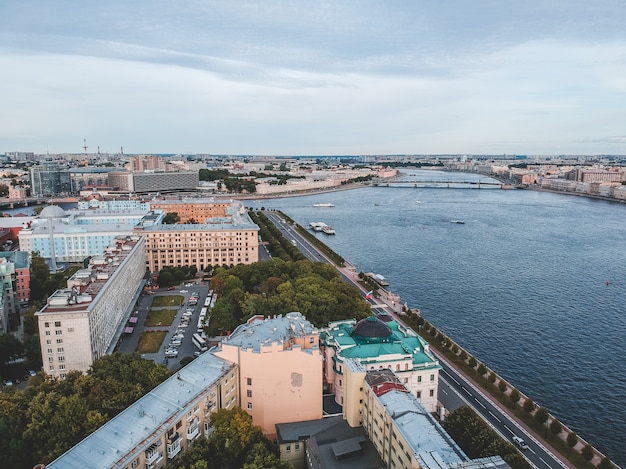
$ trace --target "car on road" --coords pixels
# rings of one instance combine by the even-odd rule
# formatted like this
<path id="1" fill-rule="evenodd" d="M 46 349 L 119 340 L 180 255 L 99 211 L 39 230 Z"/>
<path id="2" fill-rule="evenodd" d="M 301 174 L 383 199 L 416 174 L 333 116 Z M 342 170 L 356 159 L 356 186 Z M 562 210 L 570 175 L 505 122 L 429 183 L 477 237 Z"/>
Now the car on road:
<path id="1" fill-rule="evenodd" d="M 174 358 L 178 356 L 178 350 L 166 350 L 165 353 L 165 357 L 168 358 Z"/>
<path id="2" fill-rule="evenodd" d="M 513 443 L 519 448 L 523 450 L 528 449 L 528 447 L 524 440 L 521 438 L 517 436 L 513 436 L 512 439 Z"/>
<path id="3" fill-rule="evenodd" d="M 186 282 L 185 287 L 190 287 L 194 285 L 194 283 L 187 283 Z"/>
<path id="4" fill-rule="evenodd" d="M 176 289 L 176 287 L 172 286 L 171 286 L 167 288 L 169 289 L 167 290 L 172 291 Z"/>
<path id="5" fill-rule="evenodd" d="M 3 380 L 2 383 L 4 386 L 12 386 L 14 383 L 10 380 L 6 379 L 8 380 Z"/>
<path id="6" fill-rule="evenodd" d="M 188 293 L 188 290 L 180 290 L 180 293 Z"/>

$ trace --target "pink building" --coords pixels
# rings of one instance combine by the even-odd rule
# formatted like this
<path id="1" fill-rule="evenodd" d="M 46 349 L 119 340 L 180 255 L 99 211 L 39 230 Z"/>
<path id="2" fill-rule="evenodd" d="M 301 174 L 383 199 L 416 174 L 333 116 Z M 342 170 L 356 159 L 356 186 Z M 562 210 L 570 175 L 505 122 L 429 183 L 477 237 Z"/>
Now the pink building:
<path id="1" fill-rule="evenodd" d="M 318 419 L 322 417 L 322 356 L 319 349 L 319 339 L 318 330 L 297 311 L 285 315 L 266 319 L 261 316 L 255 316 L 246 323 L 239 326 L 220 346 L 214 355 L 239 365 L 239 388 L 241 407 L 251 415 L 255 425 L 259 425 L 268 437 L 273 438 L 276 432 L 275 424 Z"/>

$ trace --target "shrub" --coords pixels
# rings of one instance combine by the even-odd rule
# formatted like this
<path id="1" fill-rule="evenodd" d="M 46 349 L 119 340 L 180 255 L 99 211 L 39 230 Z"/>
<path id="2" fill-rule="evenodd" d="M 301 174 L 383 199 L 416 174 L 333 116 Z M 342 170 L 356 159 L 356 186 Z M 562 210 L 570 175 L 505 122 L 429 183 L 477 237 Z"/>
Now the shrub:
<path id="1" fill-rule="evenodd" d="M 595 452 L 591 444 L 587 443 L 583 448 L 581 452 L 582 455 L 585 460 L 590 461 L 593 457 L 595 453 Z"/>
<path id="2" fill-rule="evenodd" d="M 461 360 L 465 361 L 468 357 L 467 353 L 463 350 L 462 350 L 459 357 L 461 358 Z"/>
<path id="3" fill-rule="evenodd" d="M 550 424 L 550 430 L 553 434 L 557 435 L 561 433 L 563 430 L 563 426 L 561 422 L 557 419 L 554 419 Z"/>
<path id="4" fill-rule="evenodd" d="M 507 383 L 503 380 L 501 379 L 498 384 L 498 388 L 503 394 L 507 389 Z"/>
<path id="5" fill-rule="evenodd" d="M 534 402 L 532 399 L 528 398 L 524 401 L 523 408 L 525 412 L 530 414 L 531 413 L 535 410 L 536 407 Z"/>
<path id="6" fill-rule="evenodd" d="M 497 377 L 495 373 L 496 372 L 492 372 L 494 371 L 490 372 L 488 379 L 489 382 L 493 384 L 494 383 L 496 382 Z"/>
<path id="7" fill-rule="evenodd" d="M 455 344 L 453 344 L 451 349 L 454 354 L 457 354 L 459 350 L 457 345 Z"/>
<path id="8" fill-rule="evenodd" d="M 543 424 L 547 421 L 549 417 L 549 413 L 546 407 L 540 407 L 535 414 L 535 419 L 538 423 Z"/>
<path id="9" fill-rule="evenodd" d="M 478 368 L 478 373 L 482 376 L 483 376 L 487 373 L 487 369 L 485 365 L 481 363 Z"/>
<path id="10" fill-rule="evenodd" d="M 472 356 L 469 360 L 469 363 L 468 363 L 471 368 L 475 368 L 478 362 L 477 362 L 476 358 Z"/>
<path id="11" fill-rule="evenodd" d="M 515 387 L 511 392 L 509 396 L 510 400 L 515 403 L 517 403 L 520 399 L 520 394 L 519 392 Z"/>

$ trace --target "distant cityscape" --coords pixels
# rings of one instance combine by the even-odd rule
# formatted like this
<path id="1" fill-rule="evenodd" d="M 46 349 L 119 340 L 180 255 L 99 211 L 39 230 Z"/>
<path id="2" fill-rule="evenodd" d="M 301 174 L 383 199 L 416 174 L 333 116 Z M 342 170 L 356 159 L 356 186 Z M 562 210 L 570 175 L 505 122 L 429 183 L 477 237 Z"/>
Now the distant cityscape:
<path id="1" fill-rule="evenodd" d="M 260 228 L 251 219 L 243 201 L 248 198 L 287 196 L 390 183 L 401 179 L 403 167 L 474 173 L 498 180 L 503 189 L 549 190 L 626 202 L 626 156 L 417 155 L 337 156 L 128 155 L 84 154 L 38 155 L 27 152 L 6 152 L 0 179 L 0 205 L 16 215 L 0 217 L 0 242 L 4 251 L 0 259 L 1 302 L 0 332 L 23 338 L 23 317 L 30 303 L 31 259 L 36 252 L 54 273 L 80 263 L 65 285 L 50 295 L 35 315 L 40 336 L 42 373 L 62 380 L 71 371 L 87 372 L 96 359 L 114 353 L 135 327 L 139 302 L 148 294 L 153 277 L 166 268 L 195 266 L 199 276 L 189 287 L 196 288 L 205 274 L 217 266 L 251 265 L 261 260 Z M 254 316 L 221 339 L 215 347 L 198 346 L 197 358 L 56 460 L 45 462 L 48 468 L 93 467 L 96 452 L 98 467 L 159 468 L 167 466 L 200 435 L 212 435 L 211 413 L 219 408 L 243 407 L 266 435 L 279 443 L 281 459 L 296 468 L 361 467 L 364 460 L 374 467 L 459 468 L 511 467 L 500 457 L 472 458 L 463 452 L 435 418 L 442 406 L 437 398 L 441 365 L 422 336 L 384 312 L 359 321 L 348 318 L 318 329 L 298 311 L 284 315 Z M 175 333 L 198 335 L 197 344 L 210 340 L 204 333 L 213 303 L 208 300 L 198 325 Z M 72 203 L 76 208 L 65 210 L 54 203 Z M 203 308 L 194 304 L 188 314 L 193 317 Z M 13 386 L 12 377 L 3 376 L 4 387 Z M 121 432 L 132 432 L 132 438 L 114 438 Z M 323 435 L 333 430 L 333 445 Z M 330 403 L 324 402 L 324 393 L 332 396 Z M 327 413 L 329 404 L 339 411 Z"/>

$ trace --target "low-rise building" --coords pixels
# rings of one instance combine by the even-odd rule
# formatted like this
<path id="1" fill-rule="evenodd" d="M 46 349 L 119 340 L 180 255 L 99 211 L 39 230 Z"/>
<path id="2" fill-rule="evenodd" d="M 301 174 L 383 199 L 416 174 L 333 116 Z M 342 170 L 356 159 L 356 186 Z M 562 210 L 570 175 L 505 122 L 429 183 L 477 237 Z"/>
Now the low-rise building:
<path id="1" fill-rule="evenodd" d="M 358 321 L 350 320 L 331 322 L 328 328 L 323 329 L 320 334 L 320 345 L 325 358 L 324 381 L 327 391 L 333 393 L 338 404 L 343 406 L 350 397 L 345 395 L 345 359 L 357 359 L 366 370 L 390 369 L 395 371 L 404 384 L 429 412 L 435 412 L 437 404 L 438 377 L 440 365 L 431 352 L 428 344 L 411 329 L 396 322 L 390 315 L 384 313 Z"/>
<path id="2" fill-rule="evenodd" d="M 221 344 L 213 353 L 222 358 L 235 363 L 239 366 L 240 374 L 239 392 L 242 406 L 252 417 L 253 423 L 260 426 L 265 434 L 271 437 L 275 435 L 275 424 L 322 418 L 322 356 L 320 352 L 318 330 L 297 311 L 285 315 L 266 319 L 258 316 L 253 317 L 245 324 L 240 325 Z"/>
<path id="3" fill-rule="evenodd" d="M 190 363 L 72 448 L 46 466 L 47 469 L 59 469 L 97 467 L 104 469 L 117 469 L 160 468 L 164 467 L 201 435 L 208 437 L 212 434 L 211 413 L 223 408 L 229 409 L 239 405 L 238 396 L 238 371 L 235 365 L 206 352 Z"/>

